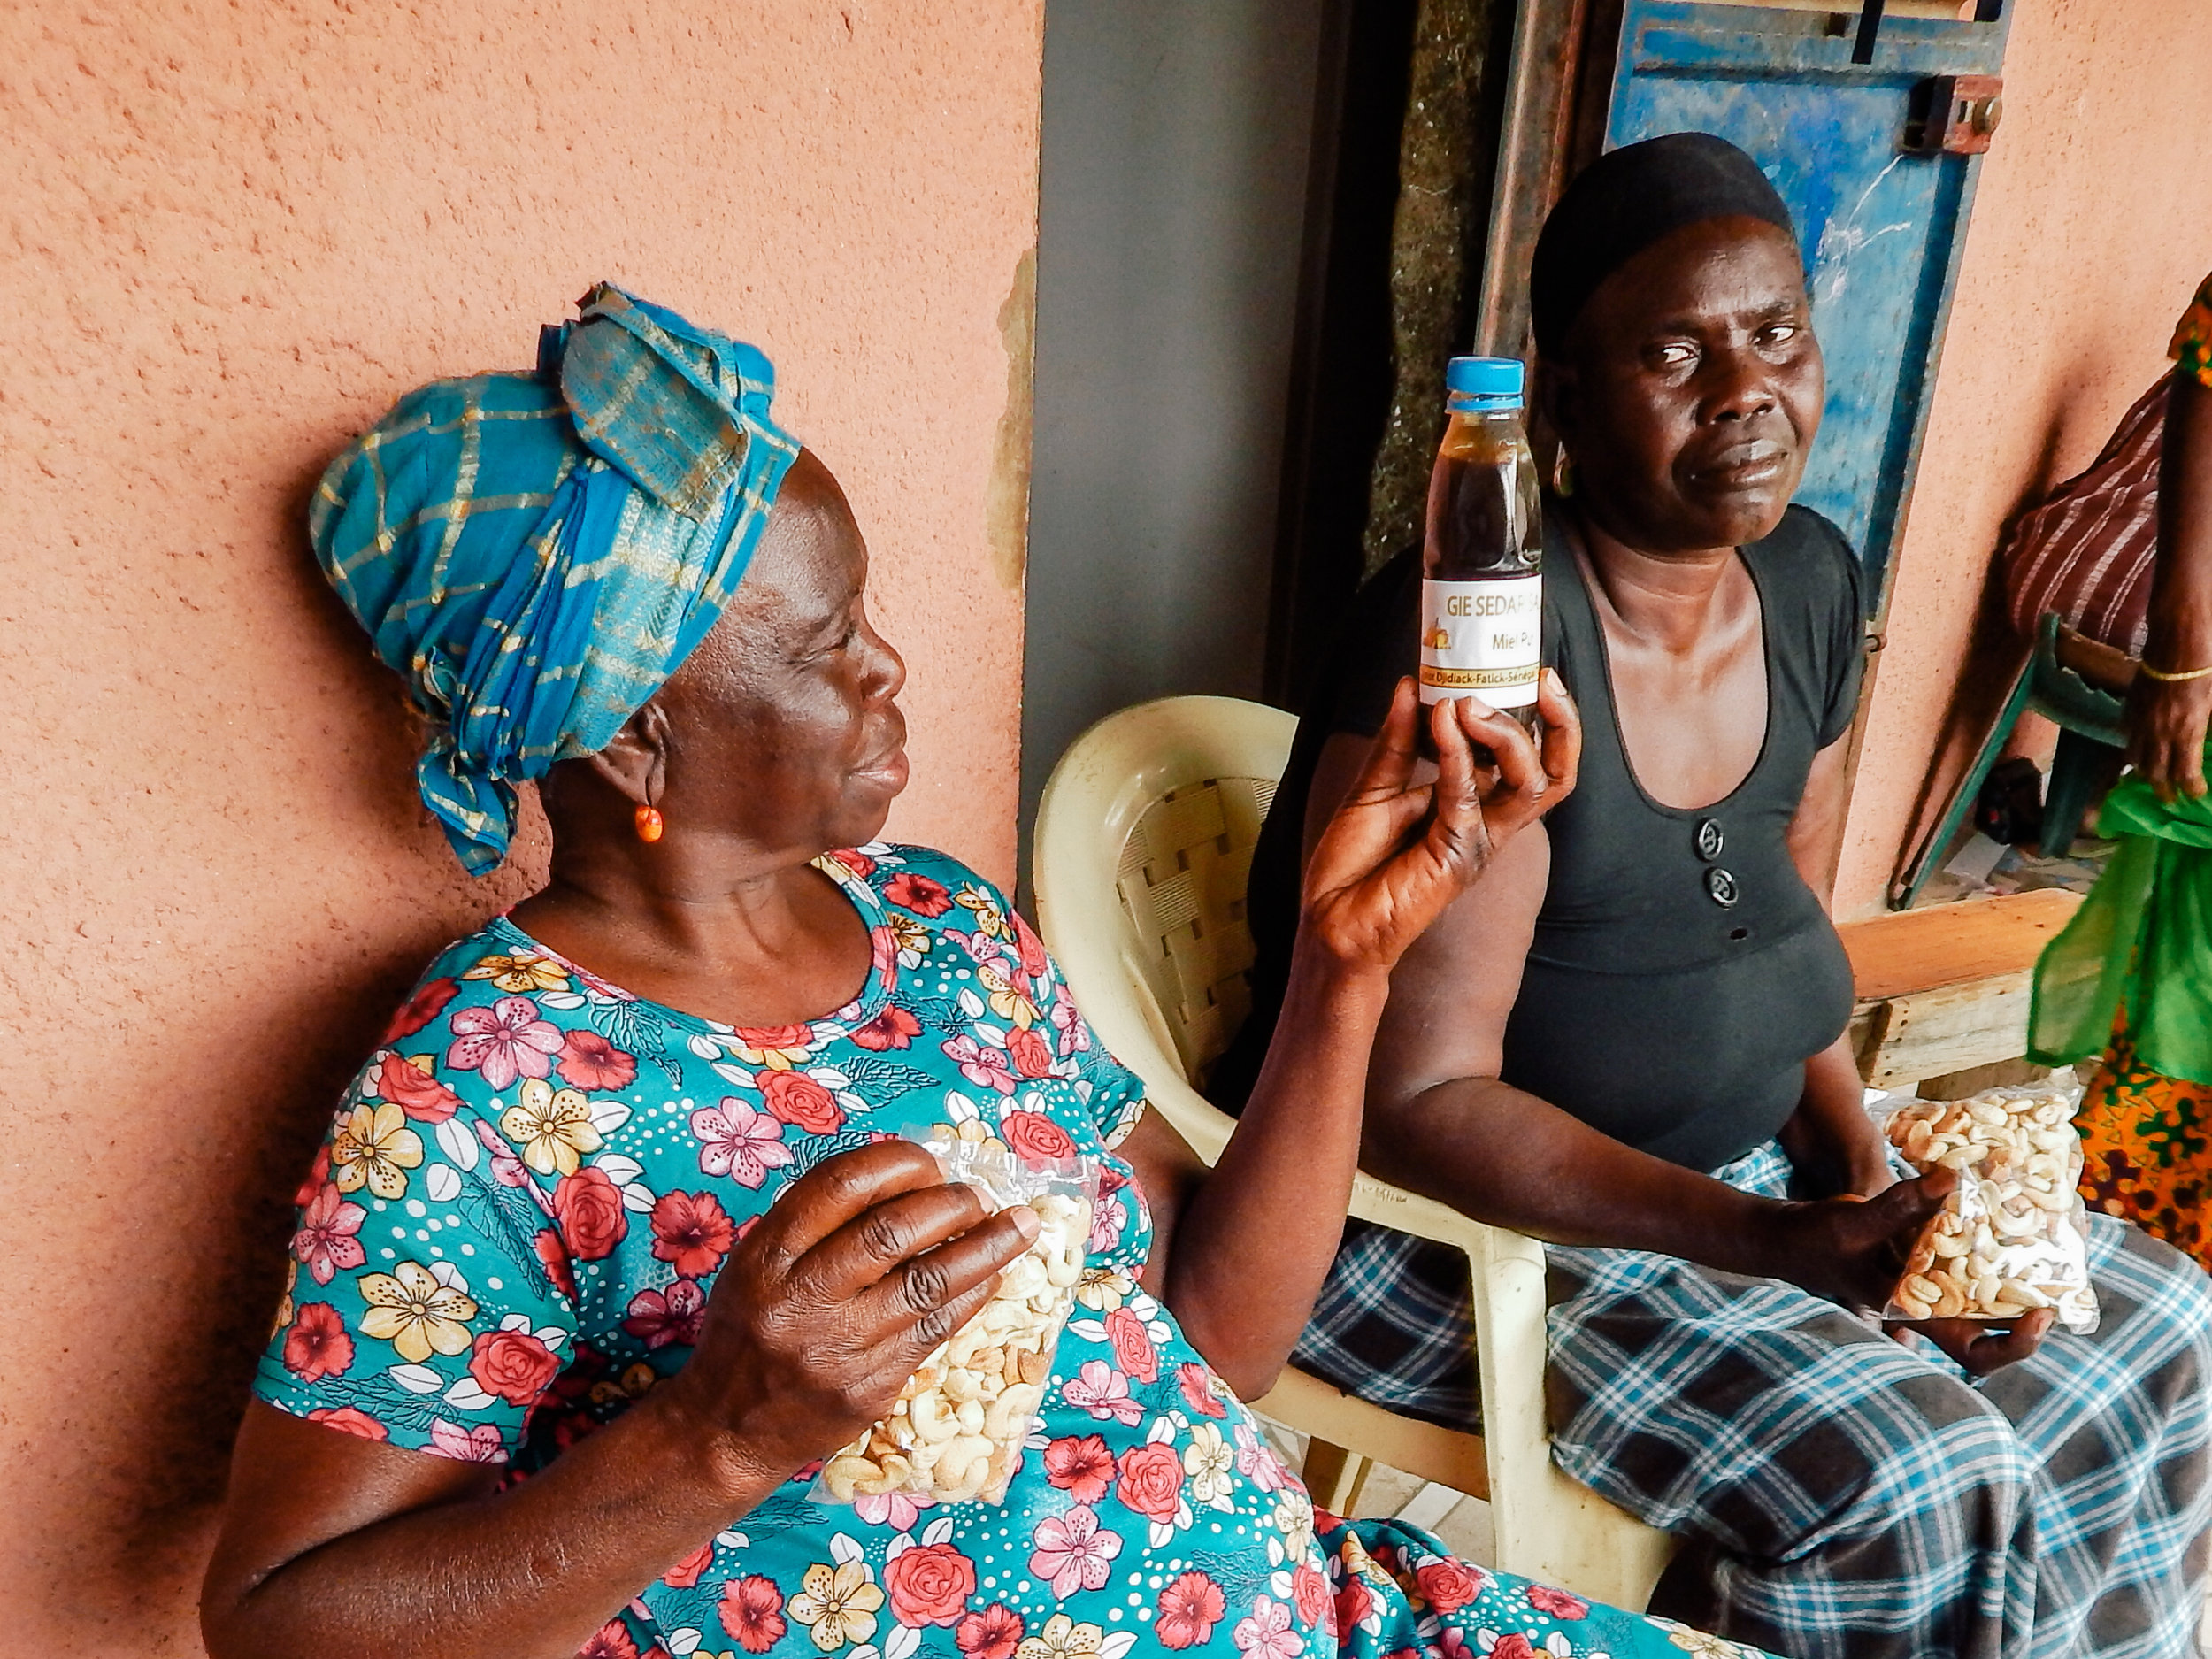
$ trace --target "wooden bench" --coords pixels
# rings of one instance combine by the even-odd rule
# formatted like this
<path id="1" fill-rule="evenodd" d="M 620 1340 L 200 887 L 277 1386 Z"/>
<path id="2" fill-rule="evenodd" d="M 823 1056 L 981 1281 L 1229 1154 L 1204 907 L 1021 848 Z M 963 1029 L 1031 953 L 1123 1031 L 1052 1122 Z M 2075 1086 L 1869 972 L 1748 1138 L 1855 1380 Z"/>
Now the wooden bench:
<path id="1" fill-rule="evenodd" d="M 2033 966 L 2043 948 L 2070 920 L 2082 896 L 2067 890 L 2047 889 L 1933 906 L 1843 925 L 1839 928 L 1852 964 L 1856 1000 L 1849 1035 L 1867 1086 L 1888 1089 L 1954 1078 L 1970 1088 L 2003 1078 L 1959 1079 L 1957 1074 L 1984 1071 L 2024 1055 Z"/>

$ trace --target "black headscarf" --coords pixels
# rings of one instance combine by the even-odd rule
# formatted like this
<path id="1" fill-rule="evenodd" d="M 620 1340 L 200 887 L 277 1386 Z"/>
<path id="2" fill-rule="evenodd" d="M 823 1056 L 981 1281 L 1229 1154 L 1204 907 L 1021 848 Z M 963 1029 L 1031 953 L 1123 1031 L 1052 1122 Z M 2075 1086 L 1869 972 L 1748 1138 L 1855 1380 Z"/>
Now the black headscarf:
<path id="1" fill-rule="evenodd" d="M 1540 354 L 1556 357 L 1573 323 L 1600 283 L 1642 250 L 1686 225 L 1717 218 L 1742 216 L 1766 221 L 1795 237 L 1795 229 L 1781 196 L 1748 154 L 1725 140 L 1705 133 L 1680 133 L 1644 141 L 1605 154 L 1578 175 L 1548 215 L 1532 256 L 1531 302 L 1534 337 Z"/>

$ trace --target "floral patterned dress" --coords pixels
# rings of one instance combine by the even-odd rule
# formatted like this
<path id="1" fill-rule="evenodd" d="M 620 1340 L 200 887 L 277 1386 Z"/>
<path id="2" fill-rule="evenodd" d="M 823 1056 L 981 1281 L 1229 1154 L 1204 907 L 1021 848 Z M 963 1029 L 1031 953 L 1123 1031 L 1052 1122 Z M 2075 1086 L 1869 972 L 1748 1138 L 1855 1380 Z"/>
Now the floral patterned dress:
<path id="1" fill-rule="evenodd" d="M 990 887 L 941 854 L 874 845 L 820 861 L 871 924 L 874 962 L 858 1000 L 823 1019 L 766 1030 L 733 1028 L 637 998 L 554 955 L 500 918 L 436 961 L 348 1093 L 300 1197 L 290 1279 L 256 1389 L 273 1406 L 339 1430 L 439 1456 L 510 1463 L 518 1479 L 614 1417 L 686 1362 L 719 1265 L 787 1185 L 837 1152 L 914 1124 L 945 1123 L 1034 1154 L 1107 1154 L 1143 1111 L 1140 1081 L 1098 1048 L 1037 938 Z M 1296 1659 L 1335 1648 L 1369 1659 L 1562 1658 L 1750 1651 L 1464 1563 L 1410 1526 L 1319 1517 L 1251 1417 L 1138 1283 L 1152 1225 L 1128 1164 L 1109 1156 L 1084 1277 L 1024 1459 L 1001 1505 L 876 1498 L 843 1509 L 810 1502 L 810 1469 L 643 1588 L 584 1649 L 600 1659 L 775 1654 L 781 1659 L 1118 1659 L 1137 1648 L 1242 1659 Z"/>

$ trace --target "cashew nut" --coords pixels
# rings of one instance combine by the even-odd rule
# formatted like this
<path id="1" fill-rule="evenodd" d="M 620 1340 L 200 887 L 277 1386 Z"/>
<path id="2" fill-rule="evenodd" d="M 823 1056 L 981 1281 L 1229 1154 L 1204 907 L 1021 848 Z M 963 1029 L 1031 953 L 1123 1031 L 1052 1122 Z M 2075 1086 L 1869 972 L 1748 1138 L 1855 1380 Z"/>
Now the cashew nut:
<path id="1" fill-rule="evenodd" d="M 918 1370 L 885 1417 L 825 1464 L 821 1488 L 835 1502 L 906 1491 L 949 1502 L 1002 1496 L 1042 1399 L 1055 1347 L 1085 1267 L 1091 1218 L 1090 1202 L 1058 1191 L 1047 1191 L 1029 1202 L 1041 1225 L 1028 1249 L 1005 1270 L 991 1300 Z M 994 1150 L 987 1146 L 972 1148 L 979 1159 Z M 985 1183 L 971 1182 L 995 1204 Z"/>
<path id="2" fill-rule="evenodd" d="M 2071 1125 L 2072 1095 L 2055 1086 L 2035 1090 L 1995 1090 L 1963 1102 L 1911 1102 L 1892 1115 L 1887 1132 L 1891 1144 L 1920 1170 L 1951 1167 L 1963 1178 L 1910 1251 L 1890 1306 L 1893 1314 L 1909 1318 L 1962 1317 L 1998 1321 L 2016 1319 L 2032 1309 L 2055 1307 L 2070 1329 L 2093 1329 L 2096 1315 L 2077 1186 L 2084 1165 L 2078 1140 Z"/>

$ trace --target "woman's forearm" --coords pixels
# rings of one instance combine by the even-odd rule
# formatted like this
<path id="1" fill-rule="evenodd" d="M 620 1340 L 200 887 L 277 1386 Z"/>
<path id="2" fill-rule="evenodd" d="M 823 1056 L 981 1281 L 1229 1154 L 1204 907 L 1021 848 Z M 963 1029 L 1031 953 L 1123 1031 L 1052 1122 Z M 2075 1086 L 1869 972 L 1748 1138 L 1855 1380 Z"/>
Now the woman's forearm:
<path id="1" fill-rule="evenodd" d="M 1675 1256 L 1716 1269 L 1759 1276 L 1779 1276 L 1775 1224 L 1786 1207 L 1632 1148 L 1588 1126 L 1556 1107 L 1494 1079 L 1459 1079 L 1440 1084 L 1385 1112 L 1371 1112 L 1366 1163 L 1378 1176 L 1486 1221 L 1555 1243 L 1647 1250 Z"/>
<path id="2" fill-rule="evenodd" d="M 227 1536 L 210 1571 L 201 1618 L 211 1659 L 243 1659 L 277 1653 L 313 1653 L 324 1659 L 382 1659 L 417 1648 L 431 1632 L 444 1659 L 567 1659 L 639 1591 L 741 1517 L 787 1478 L 790 1471 L 749 1468 L 743 1455 L 714 1451 L 714 1436 L 696 1434 L 649 1397 L 614 1423 L 569 1448 L 541 1472 L 501 1492 L 454 1494 L 451 1481 L 471 1467 L 421 1455 L 415 1468 L 387 1459 L 399 1491 L 363 1482 L 357 1464 L 348 1474 L 362 1517 L 356 1521 L 342 1502 L 329 1510 L 329 1540 L 280 1563 L 253 1560 L 253 1535 Z M 338 1437 L 255 1402 L 241 1435 L 234 1480 L 251 1480 L 271 1463 L 311 1473 L 319 1440 Z"/>
<path id="3" fill-rule="evenodd" d="M 2167 675 L 2186 675 L 2212 664 L 2212 391 L 2186 371 L 2177 369 L 2170 385 L 2159 477 L 2158 526 L 2143 664 Z M 2128 695 L 2126 757 L 2163 795 L 2202 794 L 2207 720 L 2212 718 L 2212 679 L 2159 679 L 2139 674 Z"/>
<path id="4" fill-rule="evenodd" d="M 1886 1187 L 1893 1180 L 1885 1141 L 1864 1109 L 1864 1087 L 1846 1034 L 1805 1063 L 1805 1086 L 1799 1108 L 1779 1137 L 1794 1166 L 1821 1197 L 1848 1192 L 1869 1197 Z"/>
<path id="5" fill-rule="evenodd" d="M 2170 388 L 2160 474 L 2159 528 L 2148 611 L 2148 636 L 2144 660 L 2169 672 L 2192 670 L 2212 661 L 2212 391 L 2191 374 L 2177 371 Z"/>
<path id="6" fill-rule="evenodd" d="M 881 1417 L 919 1364 L 988 1300 L 999 1273 L 1037 1238 L 1035 1213 L 1021 1206 L 993 1215 L 972 1188 L 945 1182 L 935 1161 L 912 1143 L 895 1139 L 844 1151 L 795 1180 L 739 1239 L 718 1269 L 687 1362 L 608 1425 L 571 1445 L 534 1476 L 503 1492 L 486 1466 L 377 1446 L 254 1402 L 234 1452 L 226 1525 L 206 1578 L 202 1624 L 215 1659 L 277 1653 L 366 1659 L 434 1647 L 440 1655 L 565 1659 L 644 1587 L 703 1551 L 811 1459 L 829 1454 Z"/>
<path id="7" fill-rule="evenodd" d="M 1179 1217 L 1163 1295 L 1194 1344 L 1242 1397 L 1254 1397 L 1271 1385 L 1310 1314 L 1336 1251 L 1359 1156 L 1363 1098 L 1374 1033 L 1387 995 L 1387 979 L 1326 964 L 1302 943 L 1296 951 L 1276 1033 L 1235 1131 L 1211 1172 L 1189 1196 Z"/>

